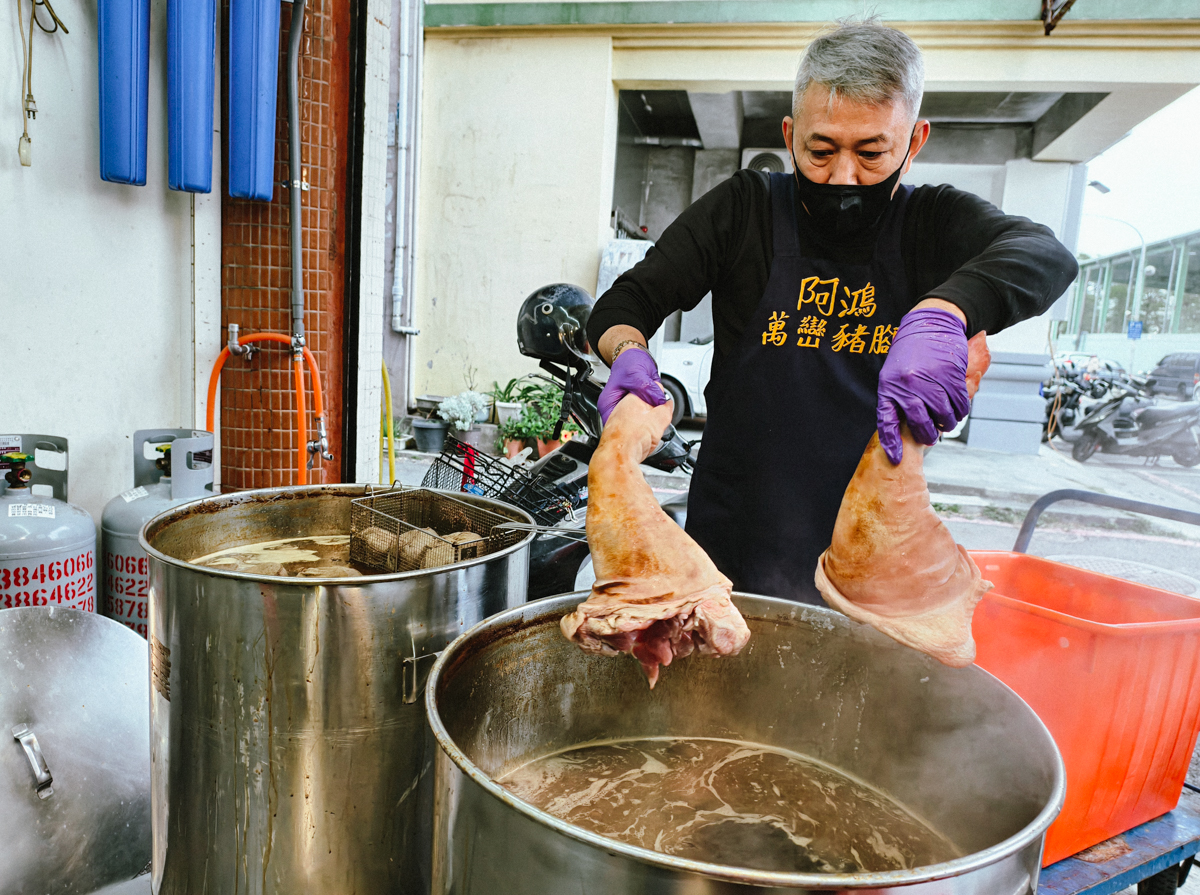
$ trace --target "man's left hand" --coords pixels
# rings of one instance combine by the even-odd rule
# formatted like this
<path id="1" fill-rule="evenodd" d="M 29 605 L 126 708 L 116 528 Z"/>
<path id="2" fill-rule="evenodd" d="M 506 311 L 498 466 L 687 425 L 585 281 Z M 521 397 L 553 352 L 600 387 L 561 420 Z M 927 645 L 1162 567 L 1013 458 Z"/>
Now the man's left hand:
<path id="1" fill-rule="evenodd" d="M 970 403 L 966 387 L 967 353 L 966 326 L 958 310 L 951 311 L 939 299 L 933 307 L 933 299 L 916 307 L 902 318 L 881 371 L 878 390 L 877 421 L 880 443 L 891 462 L 898 465 L 904 452 L 899 427 L 906 420 L 915 441 L 930 445 L 936 442 L 940 431 L 952 430 L 970 411 Z"/>

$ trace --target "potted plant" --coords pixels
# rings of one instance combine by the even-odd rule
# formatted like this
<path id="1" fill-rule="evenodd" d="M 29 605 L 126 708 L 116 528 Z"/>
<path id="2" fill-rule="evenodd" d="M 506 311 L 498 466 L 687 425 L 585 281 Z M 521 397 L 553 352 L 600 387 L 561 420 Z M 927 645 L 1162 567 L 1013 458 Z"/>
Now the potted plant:
<path id="1" fill-rule="evenodd" d="M 413 417 L 411 420 L 413 437 L 418 451 L 429 453 L 436 453 L 441 452 L 449 425 L 445 420 L 419 417 Z"/>
<path id="2" fill-rule="evenodd" d="M 485 425 L 476 425 L 481 413 L 487 411 L 489 404 L 488 397 L 478 392 L 468 390 L 444 400 L 438 405 L 438 415 L 454 429 L 454 437 L 481 450 L 494 451 L 496 427 Z"/>
<path id="3" fill-rule="evenodd" d="M 500 431 L 501 453 L 509 459 L 515 458 L 526 445 L 526 439 L 532 437 L 521 415 L 517 415 L 509 418 L 500 425 Z"/>
<path id="4" fill-rule="evenodd" d="M 520 420 L 527 441 L 537 441 L 538 457 L 543 456 L 559 447 L 564 439 L 568 439 L 580 430 L 570 419 L 563 425 L 561 438 L 554 439 L 553 434 L 558 424 L 562 406 L 563 394 L 562 388 L 552 383 L 538 383 L 530 394 L 521 415 Z"/>
<path id="5" fill-rule="evenodd" d="M 524 406 L 538 390 L 538 385 L 528 375 L 511 379 L 503 387 L 497 382 L 493 382 L 493 388 L 489 393 L 494 402 L 497 423 L 503 427 L 506 423 L 519 417 Z"/>

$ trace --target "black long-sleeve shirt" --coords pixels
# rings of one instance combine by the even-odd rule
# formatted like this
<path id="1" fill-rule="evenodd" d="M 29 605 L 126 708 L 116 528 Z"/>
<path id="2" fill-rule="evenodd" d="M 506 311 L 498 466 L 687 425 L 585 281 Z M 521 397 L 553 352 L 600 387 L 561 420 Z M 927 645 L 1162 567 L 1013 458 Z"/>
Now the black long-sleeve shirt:
<path id="1" fill-rule="evenodd" d="M 691 309 L 711 290 L 714 328 L 714 373 L 737 343 L 767 284 L 773 256 L 772 221 L 768 177 L 758 172 L 742 169 L 691 205 L 667 228 L 642 262 L 619 277 L 595 305 L 586 330 L 593 346 L 612 325 L 631 325 L 649 339 L 671 312 Z M 1023 217 L 1007 215 L 983 199 L 947 185 L 916 187 L 909 200 L 902 232 L 902 251 L 906 276 L 917 301 L 933 296 L 953 303 L 966 314 L 968 337 L 981 330 L 993 333 L 1047 310 L 1077 276 L 1077 261 L 1048 228 Z M 808 255 L 847 262 L 867 262 L 873 253 L 877 233 L 868 231 L 852 243 L 832 242 L 818 233 L 797 200 L 797 220 L 801 251 Z"/>

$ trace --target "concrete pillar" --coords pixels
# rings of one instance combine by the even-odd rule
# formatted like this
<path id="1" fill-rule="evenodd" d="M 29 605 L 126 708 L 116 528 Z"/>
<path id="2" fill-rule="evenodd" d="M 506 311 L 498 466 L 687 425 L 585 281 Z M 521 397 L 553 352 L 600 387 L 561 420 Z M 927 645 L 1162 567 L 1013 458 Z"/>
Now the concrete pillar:
<path id="1" fill-rule="evenodd" d="M 743 106 L 741 91 L 732 91 L 721 93 L 702 93 L 689 91 L 688 95 L 694 118 L 705 149 L 736 149 L 740 148 L 743 119 Z"/>
<path id="2" fill-rule="evenodd" d="M 657 240 L 665 229 L 692 203 L 694 158 L 697 151 L 686 147 L 649 147 L 643 182 L 645 202 L 641 212 L 642 222 L 646 227 L 649 240 Z"/>
<path id="3" fill-rule="evenodd" d="M 691 201 L 694 202 L 724 180 L 732 176 L 739 164 L 739 151 L 735 149 L 711 149 L 697 150 L 695 154 L 691 195 Z"/>
<path id="4" fill-rule="evenodd" d="M 382 395 L 381 369 L 384 337 L 384 296 L 390 284 L 385 281 L 386 187 L 388 145 L 393 126 L 389 117 L 389 78 L 391 66 L 391 0 L 368 0 L 365 51 L 366 75 L 364 88 L 363 179 L 360 213 L 359 297 L 356 393 L 355 406 L 344 411 L 355 414 L 355 456 L 354 482 L 381 481 L 379 466 L 381 443 L 380 423 Z M 393 410 L 388 407 L 389 420 Z"/>

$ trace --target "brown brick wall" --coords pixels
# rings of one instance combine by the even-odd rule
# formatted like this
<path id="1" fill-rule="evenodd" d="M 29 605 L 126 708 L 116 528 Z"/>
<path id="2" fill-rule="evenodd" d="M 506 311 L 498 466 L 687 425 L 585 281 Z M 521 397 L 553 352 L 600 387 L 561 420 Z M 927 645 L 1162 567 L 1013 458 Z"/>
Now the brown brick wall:
<path id="1" fill-rule="evenodd" d="M 329 441 L 335 459 L 309 472 L 309 482 L 341 482 L 344 294 L 345 193 L 347 186 L 345 148 L 348 129 L 350 0 L 308 0 L 300 63 L 301 156 L 310 189 L 302 194 L 303 255 L 307 342 L 321 370 Z M 275 189 L 271 202 L 229 198 L 222 182 L 222 328 L 237 322 L 243 335 L 253 332 L 290 333 L 289 191 L 281 186 L 287 179 L 288 145 L 286 75 L 287 38 L 292 4 L 282 3 L 275 157 Z M 221 478 L 224 491 L 295 484 L 297 446 L 294 382 L 289 348 L 261 343 L 251 362 L 232 356 L 224 367 L 220 393 L 222 463 Z M 305 371 L 308 438 L 315 438 L 311 376 Z"/>

